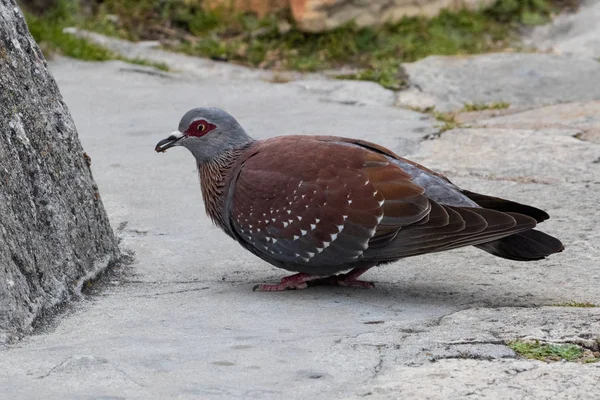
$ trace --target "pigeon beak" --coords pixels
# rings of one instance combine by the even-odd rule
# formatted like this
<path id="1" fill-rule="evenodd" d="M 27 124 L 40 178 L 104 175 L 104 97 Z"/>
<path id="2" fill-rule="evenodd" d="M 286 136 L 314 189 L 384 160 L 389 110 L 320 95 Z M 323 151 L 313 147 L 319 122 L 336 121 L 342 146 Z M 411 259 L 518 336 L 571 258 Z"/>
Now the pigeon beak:
<path id="1" fill-rule="evenodd" d="M 174 146 L 176 146 L 178 141 L 184 137 L 184 136 L 181 132 L 177 131 L 171 133 L 171 134 L 168 138 L 164 139 L 157 143 L 155 150 L 157 152 L 164 152 L 168 149 Z"/>

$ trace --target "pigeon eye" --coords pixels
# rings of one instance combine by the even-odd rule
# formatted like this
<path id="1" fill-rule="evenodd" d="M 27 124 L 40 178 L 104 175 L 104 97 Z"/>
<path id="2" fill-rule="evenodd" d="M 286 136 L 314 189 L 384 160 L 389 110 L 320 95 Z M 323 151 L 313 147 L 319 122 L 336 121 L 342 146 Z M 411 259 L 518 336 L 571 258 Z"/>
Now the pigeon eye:
<path id="1" fill-rule="evenodd" d="M 206 128 L 204 124 L 200 124 L 197 126 L 197 130 L 201 132 L 205 130 Z"/>

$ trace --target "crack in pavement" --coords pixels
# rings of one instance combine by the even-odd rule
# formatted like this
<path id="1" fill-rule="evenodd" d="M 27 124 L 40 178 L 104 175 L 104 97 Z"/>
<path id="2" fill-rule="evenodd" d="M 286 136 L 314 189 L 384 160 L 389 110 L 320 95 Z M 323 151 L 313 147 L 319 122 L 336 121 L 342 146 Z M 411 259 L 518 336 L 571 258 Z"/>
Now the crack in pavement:
<path id="1" fill-rule="evenodd" d="M 206 290 L 211 288 L 209 287 L 200 287 L 202 288 L 197 288 L 185 289 L 174 291 L 165 292 L 149 294 L 139 295 L 135 295 L 131 297 L 142 298 L 149 298 L 167 295 L 185 293 L 190 292 L 201 291 Z"/>

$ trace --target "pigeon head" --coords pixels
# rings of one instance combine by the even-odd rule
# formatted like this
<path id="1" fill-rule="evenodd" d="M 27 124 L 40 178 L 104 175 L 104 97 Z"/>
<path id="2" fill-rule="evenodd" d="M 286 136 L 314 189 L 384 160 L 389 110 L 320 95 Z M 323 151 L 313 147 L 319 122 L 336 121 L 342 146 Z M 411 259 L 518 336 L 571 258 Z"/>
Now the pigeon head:
<path id="1" fill-rule="evenodd" d="M 226 151 L 244 146 L 253 141 L 238 122 L 229 113 L 217 108 L 196 108 L 189 111 L 182 117 L 177 131 L 172 132 L 167 138 L 160 141 L 154 149 L 158 152 L 164 152 L 171 147 L 180 146 L 187 148 L 199 162 L 206 162 L 214 159 Z"/>

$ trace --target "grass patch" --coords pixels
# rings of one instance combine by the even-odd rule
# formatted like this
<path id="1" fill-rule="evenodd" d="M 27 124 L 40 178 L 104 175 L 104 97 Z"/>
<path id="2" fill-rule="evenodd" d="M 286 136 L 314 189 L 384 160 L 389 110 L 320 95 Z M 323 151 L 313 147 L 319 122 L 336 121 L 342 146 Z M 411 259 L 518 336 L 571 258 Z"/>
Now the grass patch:
<path id="1" fill-rule="evenodd" d="M 435 109 L 435 106 L 420 107 L 416 106 L 410 106 L 412 107 L 407 107 L 413 111 L 421 113 L 425 113 L 430 114 L 428 113 L 433 113 Z"/>
<path id="2" fill-rule="evenodd" d="M 570 302 L 559 303 L 554 306 L 565 307 L 589 308 L 598 307 L 598 305 L 590 302 L 586 302 L 568 301 Z"/>
<path id="3" fill-rule="evenodd" d="M 293 80 L 292 79 L 292 78 L 283 74 L 280 72 L 275 72 L 268 81 L 270 81 L 272 83 L 287 83 Z"/>
<path id="4" fill-rule="evenodd" d="M 439 133 L 442 133 L 448 130 L 466 127 L 456 119 L 456 114 L 452 112 L 441 112 L 435 111 L 435 106 L 431 106 L 427 107 L 409 107 L 412 111 L 428 114 L 432 114 L 435 119 L 442 123 L 435 126 L 440 129 Z"/>
<path id="5" fill-rule="evenodd" d="M 401 63 L 414 61 L 430 55 L 468 55 L 505 49 L 517 40 L 522 26 L 547 22 L 555 11 L 570 1 L 575 2 L 580 0 L 499 0 L 487 10 L 442 11 L 436 18 L 406 17 L 397 22 L 375 27 L 358 27 L 352 22 L 331 31 L 316 34 L 303 32 L 296 28 L 287 15 L 271 16 L 262 19 L 246 14 L 234 14 L 225 9 L 203 10 L 201 2 L 185 0 L 103 0 L 96 3 L 91 14 L 84 16 L 77 10 L 72 11 L 69 24 L 132 40 L 149 39 L 162 41 L 165 47 L 190 54 L 262 68 L 307 72 L 346 67 L 351 67 L 359 72 L 338 76 L 338 78 L 374 81 L 387 88 L 397 90 L 406 86 L 406 78 L 400 67 Z M 38 38 L 52 42 L 66 54 L 86 59 L 111 58 L 111 54 L 96 48 L 86 48 L 84 43 L 68 43 L 55 31 L 38 33 Z M 70 5 L 76 0 L 62 0 L 60 4 Z M 44 16 L 44 21 L 58 21 Z M 74 50 L 77 46 L 83 48 L 78 52 Z"/>
<path id="6" fill-rule="evenodd" d="M 400 90 L 408 85 L 408 77 L 402 67 L 395 62 L 383 62 L 381 63 L 376 63 L 376 66 L 372 68 L 368 68 L 358 72 L 350 74 L 341 74 L 336 76 L 336 79 L 359 80 L 376 82 L 386 88 L 394 90 Z"/>
<path id="7" fill-rule="evenodd" d="M 54 53 L 58 53 L 75 58 L 90 61 L 102 61 L 114 59 L 114 54 L 107 49 L 82 38 L 75 37 L 74 35 L 64 33 L 63 29 L 68 26 L 69 16 L 74 14 L 74 9 L 68 6 L 66 2 L 61 2 L 58 7 L 42 17 L 34 15 L 25 11 L 24 13 L 30 32 L 39 45 L 42 50 L 47 57 Z"/>
<path id="8" fill-rule="evenodd" d="M 510 107 L 510 103 L 504 102 L 493 102 L 488 104 L 482 103 L 465 103 L 462 111 L 470 112 L 472 111 L 493 110 L 506 109 Z"/>
<path id="9" fill-rule="evenodd" d="M 374 81 L 389 89 L 400 89 L 406 85 L 406 78 L 400 71 L 400 63 L 414 61 L 432 54 L 444 55 L 471 54 L 503 49 L 517 36 L 509 24 L 494 22 L 484 14 L 471 11 L 448 12 L 444 10 L 439 16 L 432 19 L 421 17 L 404 18 L 398 23 L 385 25 L 375 28 L 360 28 L 351 23 L 328 32 L 314 34 L 302 32 L 293 27 L 287 32 L 281 33 L 275 20 L 256 21 L 249 16 L 225 26 L 219 26 L 199 37 L 195 43 L 180 43 L 169 47 L 191 54 L 231 61 L 260 68 L 289 69 L 305 72 L 339 68 L 349 66 L 361 70 L 357 73 L 338 76 L 338 78 Z"/>
<path id="10" fill-rule="evenodd" d="M 115 55 L 115 59 L 119 60 L 124 61 L 131 64 L 151 67 L 167 72 L 171 70 L 168 65 L 164 63 L 156 62 L 141 58 L 134 58 L 124 57 L 120 55 Z"/>
<path id="11" fill-rule="evenodd" d="M 599 361 L 598 356 L 583 348 L 577 345 L 571 344 L 556 344 L 542 343 L 538 341 L 533 342 L 516 340 L 508 343 L 509 347 L 521 356 L 530 359 L 534 359 L 542 361 L 558 361 L 562 360 L 569 361 L 595 362 Z"/>
<path id="12" fill-rule="evenodd" d="M 434 118 L 443 123 L 436 126 L 440 129 L 440 133 L 453 129 L 464 127 L 461 123 L 456 120 L 456 115 L 453 113 L 446 113 L 436 112 L 432 110 Z"/>
<path id="13" fill-rule="evenodd" d="M 64 28 L 75 25 L 74 17 L 78 12 L 76 6 L 66 1 L 60 1 L 57 7 L 43 16 L 38 16 L 24 11 L 24 13 L 30 32 L 47 58 L 51 58 L 53 54 L 59 54 L 78 59 L 88 61 L 96 61 L 119 60 L 134 64 L 154 67 L 164 71 L 168 71 L 168 65 L 161 63 L 157 63 L 138 58 L 132 58 L 124 57 L 104 47 L 85 39 L 63 32 Z"/>

